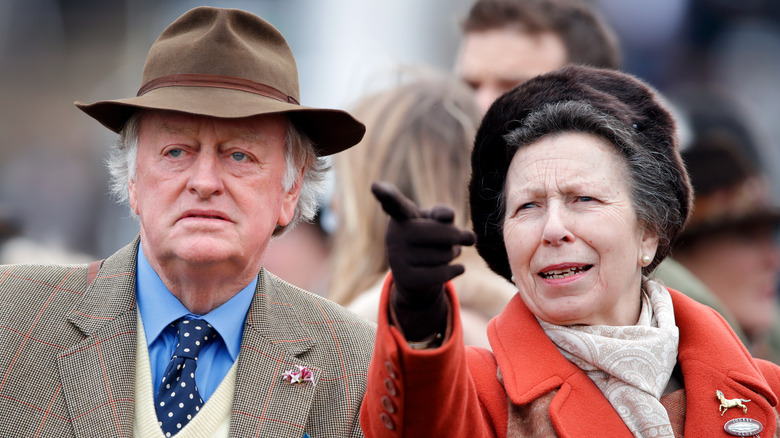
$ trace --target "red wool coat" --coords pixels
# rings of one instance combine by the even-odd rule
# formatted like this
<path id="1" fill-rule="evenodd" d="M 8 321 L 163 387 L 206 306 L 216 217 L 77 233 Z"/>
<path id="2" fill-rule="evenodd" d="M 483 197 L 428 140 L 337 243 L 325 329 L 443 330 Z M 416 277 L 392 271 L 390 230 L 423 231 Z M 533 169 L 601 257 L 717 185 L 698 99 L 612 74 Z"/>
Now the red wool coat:
<path id="1" fill-rule="evenodd" d="M 448 293 L 453 306 L 451 335 L 440 348 L 418 351 L 409 348 L 399 331 L 388 324 L 387 307 L 389 290 L 392 279 L 388 278 L 382 296 L 374 354 L 369 370 L 368 386 L 361 413 L 361 423 L 366 437 L 507 437 L 510 402 L 531 417 L 537 431 L 553 429 L 559 437 L 632 437 L 631 433 L 607 400 L 586 374 L 562 356 L 517 294 L 503 312 L 489 323 L 488 335 L 493 352 L 463 345 L 456 295 L 449 286 Z M 670 289 L 680 338 L 678 360 L 685 386 L 684 432 L 687 437 L 729 437 L 723 427 L 730 419 L 749 418 L 759 421 L 763 426 L 762 437 L 776 436 L 776 408 L 780 391 L 780 367 L 769 362 L 752 358 L 722 317 L 714 311 Z M 722 391 L 728 399 L 749 399 L 747 414 L 740 408 L 730 408 L 721 416 L 716 390 Z M 503 386 L 497 375 L 499 367 L 503 378 Z"/>

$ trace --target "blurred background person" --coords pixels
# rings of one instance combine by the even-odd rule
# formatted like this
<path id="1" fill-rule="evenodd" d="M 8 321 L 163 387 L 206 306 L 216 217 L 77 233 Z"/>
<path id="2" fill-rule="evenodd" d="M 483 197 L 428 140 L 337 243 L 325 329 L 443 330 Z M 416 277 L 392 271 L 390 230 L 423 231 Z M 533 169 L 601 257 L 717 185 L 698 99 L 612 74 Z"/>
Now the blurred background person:
<path id="1" fill-rule="evenodd" d="M 691 294 L 687 284 L 678 284 L 661 268 L 657 273 L 667 286 L 676 288 L 719 311 L 743 337 L 743 341 L 754 356 L 780 362 L 780 326 L 777 322 L 778 304 L 777 286 L 780 281 L 780 251 L 776 233 L 780 219 L 780 207 L 771 198 L 771 187 L 759 162 L 753 132 L 737 105 L 723 94 L 704 90 L 683 92 L 677 99 L 684 120 L 688 121 L 691 137 L 682 154 L 690 175 L 695 194 L 694 210 L 690 221 L 679 237 L 672 256 L 712 292 L 712 296 L 703 300 Z"/>
<path id="2" fill-rule="evenodd" d="M 462 79 L 474 89 L 479 107 L 484 113 L 498 96 L 533 77 L 559 68 L 568 63 L 575 63 L 607 68 L 620 69 L 621 57 L 618 43 L 613 31 L 591 4 L 578 0 L 476 0 L 462 23 L 463 36 L 456 64 L 456 70 Z"/>
<path id="3" fill-rule="evenodd" d="M 472 143 L 481 116 L 470 90 L 454 78 L 434 73 L 420 73 L 417 77 L 388 90 L 366 96 L 356 104 L 352 113 L 367 125 L 367 133 L 359 146 L 334 159 L 337 182 L 336 208 L 340 222 L 335 237 L 333 274 L 330 281 L 329 297 L 368 318 L 376 321 L 382 283 L 389 269 L 386 253 L 385 234 L 388 218 L 369 190 L 372 182 L 379 180 L 393 182 L 404 195 L 427 208 L 444 203 L 452 206 L 456 212 L 455 220 L 459 227 L 469 226 L 467 191 Z M 464 248 L 458 262 L 467 266 L 466 274 L 455 279 L 463 309 L 461 313 L 466 344 L 487 346 L 486 328 L 488 320 L 498 314 L 516 291 L 513 285 L 490 270 L 473 248 Z"/>

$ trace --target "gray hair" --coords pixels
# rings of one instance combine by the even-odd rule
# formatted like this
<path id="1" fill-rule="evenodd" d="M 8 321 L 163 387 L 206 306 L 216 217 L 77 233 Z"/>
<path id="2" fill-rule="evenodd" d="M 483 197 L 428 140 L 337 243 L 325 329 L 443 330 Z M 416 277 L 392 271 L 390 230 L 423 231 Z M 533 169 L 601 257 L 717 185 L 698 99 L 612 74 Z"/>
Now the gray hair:
<path id="1" fill-rule="evenodd" d="M 292 229 L 300 221 L 311 222 L 317 214 L 319 200 L 324 191 L 325 179 L 330 167 L 330 161 L 325 157 L 319 157 L 315 146 L 308 136 L 296 127 L 288 116 L 285 149 L 286 168 L 282 180 L 283 190 L 290 190 L 298 181 L 301 168 L 305 169 L 301 183 L 301 188 L 293 219 L 286 227 L 277 226 L 273 233 L 274 236 L 279 236 Z M 110 151 L 106 164 L 110 174 L 109 190 L 118 203 L 129 205 L 128 189 L 130 180 L 136 177 L 138 142 L 140 124 L 144 111 L 138 109 L 126 123 L 116 144 Z"/>
<path id="2" fill-rule="evenodd" d="M 547 135 L 569 132 L 577 132 L 593 134 L 604 138 L 610 142 L 625 160 L 628 167 L 630 196 L 640 226 L 658 236 L 659 244 L 656 257 L 651 264 L 643 269 L 644 274 L 651 272 L 670 251 L 677 230 L 681 229 L 686 219 L 685 215 L 680 212 L 678 199 L 669 182 L 680 177 L 668 164 L 668 159 L 659 148 L 642 144 L 644 136 L 638 135 L 636 126 L 628 127 L 613 116 L 601 112 L 586 102 L 576 101 L 564 101 L 545 104 L 538 110 L 529 114 L 518 127 L 504 135 L 504 139 L 510 147 L 517 149 L 535 142 Z M 501 193 L 501 212 L 505 211 L 505 186 Z"/>

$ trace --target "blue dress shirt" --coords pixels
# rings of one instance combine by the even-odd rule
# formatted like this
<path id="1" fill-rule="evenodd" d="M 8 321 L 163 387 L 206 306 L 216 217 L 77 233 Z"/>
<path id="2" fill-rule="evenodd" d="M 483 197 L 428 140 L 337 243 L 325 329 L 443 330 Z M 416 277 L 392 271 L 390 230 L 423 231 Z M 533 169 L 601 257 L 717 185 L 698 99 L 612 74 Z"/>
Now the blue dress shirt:
<path id="1" fill-rule="evenodd" d="M 257 283 L 257 277 L 236 295 L 222 305 L 205 315 L 196 315 L 188 311 L 183 305 L 167 288 L 147 260 L 139 244 L 137 267 L 137 300 L 148 348 L 155 401 L 163 375 L 177 344 L 177 336 L 174 328 L 169 325 L 182 316 L 204 319 L 213 326 L 220 335 L 218 340 L 207 345 L 200 351 L 195 376 L 199 393 L 205 402 L 214 392 L 237 358 L 240 350 L 245 318 L 252 300 Z"/>

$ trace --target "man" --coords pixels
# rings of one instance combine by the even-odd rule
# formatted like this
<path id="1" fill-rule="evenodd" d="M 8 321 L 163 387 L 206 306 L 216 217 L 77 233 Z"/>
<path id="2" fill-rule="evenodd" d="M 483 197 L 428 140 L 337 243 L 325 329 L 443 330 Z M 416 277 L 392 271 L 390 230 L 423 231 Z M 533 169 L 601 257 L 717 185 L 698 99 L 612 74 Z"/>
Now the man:
<path id="1" fill-rule="evenodd" d="M 476 0 L 462 24 L 464 34 L 457 61 L 456 69 L 461 78 L 475 90 L 480 108 L 484 113 L 498 96 L 533 77 L 557 69 L 568 63 L 576 63 L 615 69 L 620 68 L 620 55 L 617 40 L 612 31 L 590 6 L 578 0 Z"/>
<path id="2" fill-rule="evenodd" d="M 100 264 L 60 266 L 5 266 L 0 269 L 0 436 L 183 436 L 362 437 L 358 418 L 373 341 L 373 326 L 331 302 L 285 283 L 263 269 L 263 255 L 271 237 L 314 215 L 317 184 L 325 168 L 321 157 L 344 150 L 361 140 L 365 127 L 345 112 L 300 106 L 296 61 L 282 35 L 266 21 L 243 11 L 201 7 L 185 13 L 162 33 L 149 52 L 138 97 L 76 106 L 122 137 L 109 162 L 116 194 L 127 201 L 141 224 L 138 238 Z"/>

